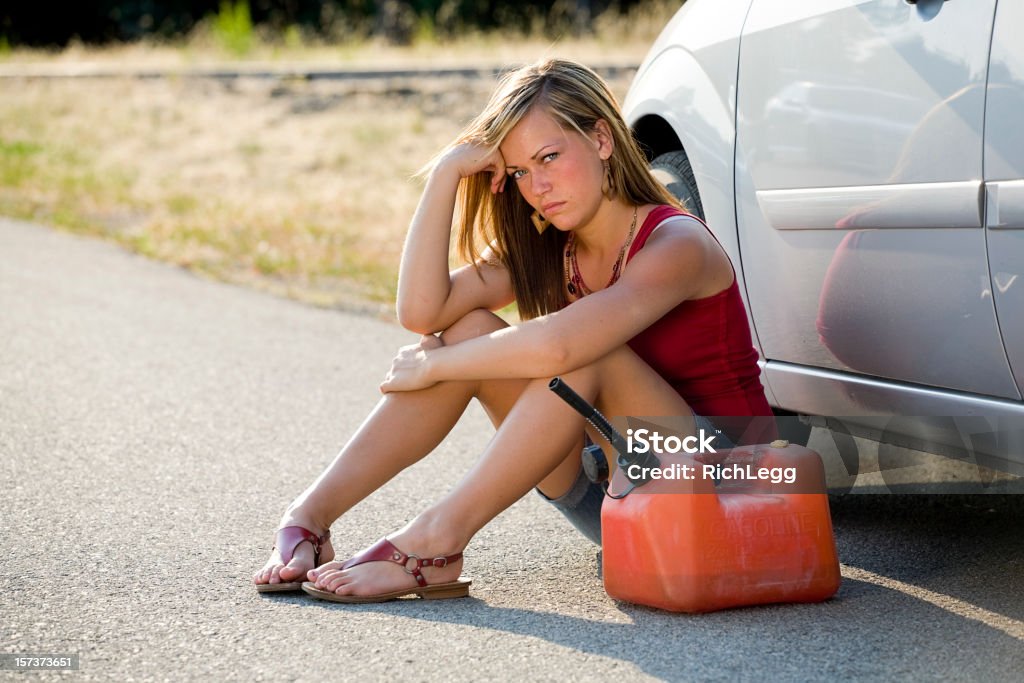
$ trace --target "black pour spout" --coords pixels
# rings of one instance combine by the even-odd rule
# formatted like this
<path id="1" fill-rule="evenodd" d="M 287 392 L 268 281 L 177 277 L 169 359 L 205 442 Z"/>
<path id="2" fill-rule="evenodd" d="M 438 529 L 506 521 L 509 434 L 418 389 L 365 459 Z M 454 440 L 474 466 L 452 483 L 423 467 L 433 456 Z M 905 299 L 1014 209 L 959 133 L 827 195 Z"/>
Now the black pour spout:
<path id="1" fill-rule="evenodd" d="M 637 485 L 644 483 L 650 479 L 641 476 L 636 478 L 628 476 L 629 466 L 636 465 L 641 468 L 641 472 L 646 468 L 660 468 L 660 461 L 656 455 L 650 452 L 639 454 L 631 453 L 626 440 L 597 409 L 579 395 L 560 378 L 556 376 L 549 384 L 549 388 L 586 419 L 605 439 L 609 441 L 617 453 L 617 463 L 630 481 Z"/>

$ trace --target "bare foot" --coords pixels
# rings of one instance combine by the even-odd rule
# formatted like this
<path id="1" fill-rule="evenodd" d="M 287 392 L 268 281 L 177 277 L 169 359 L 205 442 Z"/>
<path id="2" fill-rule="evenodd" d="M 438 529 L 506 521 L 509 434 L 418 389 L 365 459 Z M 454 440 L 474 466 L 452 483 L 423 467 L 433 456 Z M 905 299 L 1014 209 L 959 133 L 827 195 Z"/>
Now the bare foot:
<path id="1" fill-rule="evenodd" d="M 315 562 L 315 552 L 312 542 L 302 540 L 294 549 L 291 559 L 287 564 L 283 560 L 282 553 L 287 555 L 291 548 L 274 548 L 269 559 L 262 569 L 254 575 L 253 584 L 273 584 L 288 583 L 305 580 L 306 573 L 317 566 Z M 293 511 L 282 520 L 280 527 L 299 526 L 323 537 L 327 530 L 304 516 L 298 511 Z M 319 561 L 321 565 L 332 560 L 335 554 L 329 537 L 321 544 Z"/>
<path id="2" fill-rule="evenodd" d="M 308 577 L 317 588 L 340 595 L 359 596 L 370 596 L 417 587 L 417 582 L 413 575 L 406 572 L 403 566 L 389 561 L 368 562 L 341 571 L 342 561 L 333 561 L 309 572 Z M 459 549 L 431 543 L 421 534 L 414 533 L 407 528 L 387 538 L 401 551 L 423 558 L 434 558 L 455 554 Z M 461 557 L 443 567 L 428 566 L 420 570 L 428 585 L 457 581 L 460 576 L 463 562 Z"/>

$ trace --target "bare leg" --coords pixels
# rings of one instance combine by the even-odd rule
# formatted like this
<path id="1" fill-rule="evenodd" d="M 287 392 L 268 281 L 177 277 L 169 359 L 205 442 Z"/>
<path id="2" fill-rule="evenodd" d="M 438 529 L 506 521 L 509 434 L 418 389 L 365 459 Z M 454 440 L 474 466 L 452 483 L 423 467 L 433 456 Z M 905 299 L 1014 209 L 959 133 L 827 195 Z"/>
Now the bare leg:
<path id="1" fill-rule="evenodd" d="M 390 538 L 399 549 L 424 557 L 446 556 L 461 551 L 480 528 L 539 483 L 548 494 L 561 495 L 579 470 L 579 441 L 584 425 L 582 418 L 547 389 L 547 380 L 530 380 L 483 455 L 455 489 Z M 606 415 L 684 416 L 688 429 L 692 429 L 691 410 L 675 390 L 628 348 L 622 347 L 592 365 L 562 376 L 583 397 L 597 404 Z M 340 563 L 327 564 L 309 574 L 319 587 L 345 595 L 370 595 L 415 585 L 413 579 L 395 564 L 374 562 L 339 571 Z M 441 568 L 427 567 L 422 572 L 429 583 L 452 581 L 459 577 L 462 561 Z"/>
<path id="2" fill-rule="evenodd" d="M 337 518 L 404 469 L 418 461 L 433 450 L 452 429 L 472 398 L 478 397 L 494 423 L 500 423 L 527 384 L 526 379 L 483 382 L 445 382 L 421 391 L 388 394 L 382 399 L 326 470 L 289 506 L 278 527 L 298 525 L 322 535 Z M 299 545 L 291 562 L 284 566 L 280 553 L 275 549 L 266 565 L 254 576 L 254 583 L 277 583 L 297 580 L 314 566 L 312 545 L 307 542 Z M 473 311 L 441 335 L 442 343 L 450 345 L 502 328 L 506 324 L 488 311 Z M 321 550 L 321 563 L 335 558 L 329 540 Z"/>

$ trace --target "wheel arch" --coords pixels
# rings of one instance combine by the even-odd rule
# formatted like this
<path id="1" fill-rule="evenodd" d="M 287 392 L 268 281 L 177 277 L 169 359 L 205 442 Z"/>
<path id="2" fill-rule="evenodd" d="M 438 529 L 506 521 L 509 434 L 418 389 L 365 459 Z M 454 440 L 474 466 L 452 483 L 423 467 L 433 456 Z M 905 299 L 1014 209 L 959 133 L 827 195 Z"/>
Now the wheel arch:
<path id="1" fill-rule="evenodd" d="M 692 52 L 672 46 L 653 57 L 633 82 L 623 108 L 624 118 L 650 161 L 665 152 L 684 151 L 694 171 L 694 177 L 709 226 L 740 271 L 740 258 L 734 202 L 734 150 L 735 140 L 734 107 L 728 95 L 734 91 L 736 54 L 732 58 L 732 83 L 716 82 L 716 76 L 725 72 L 721 67 L 706 68 Z"/>
<path id="2" fill-rule="evenodd" d="M 735 167 L 742 161 L 736 158 L 735 99 L 739 38 L 724 47 L 720 44 L 708 61 L 707 56 L 676 46 L 669 47 L 649 57 L 631 86 L 623 107 L 624 116 L 649 161 L 666 152 L 685 151 L 694 173 L 694 178 L 708 225 L 732 260 L 741 291 L 746 301 L 746 288 L 739 245 L 735 200 Z M 764 369 L 764 358 L 752 318 L 751 331 Z M 762 378 L 770 403 L 775 404 L 773 394 L 762 371 Z"/>
<path id="3" fill-rule="evenodd" d="M 649 163 L 658 156 L 675 151 L 685 151 L 681 141 L 672 126 L 659 115 L 655 114 L 647 114 L 636 121 L 632 127 L 633 133 L 646 157 Z"/>

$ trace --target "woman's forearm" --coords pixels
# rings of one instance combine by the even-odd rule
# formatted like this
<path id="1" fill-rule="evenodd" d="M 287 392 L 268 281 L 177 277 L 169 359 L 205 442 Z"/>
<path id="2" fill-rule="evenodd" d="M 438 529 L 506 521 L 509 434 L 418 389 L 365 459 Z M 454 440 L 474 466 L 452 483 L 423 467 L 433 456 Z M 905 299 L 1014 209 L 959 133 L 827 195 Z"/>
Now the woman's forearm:
<path id="1" fill-rule="evenodd" d="M 487 335 L 464 341 L 456 345 L 438 348 L 427 352 L 427 375 L 432 382 L 471 379 L 500 379 L 550 377 L 567 370 L 570 360 L 564 346 L 557 342 L 556 336 L 548 333 L 543 324 L 532 323 L 507 328 Z"/>
<path id="2" fill-rule="evenodd" d="M 574 370 L 593 362 L 627 342 L 675 307 L 685 297 L 672 290 L 679 277 L 675 269 L 678 256 L 667 249 L 665 254 L 650 255 L 640 265 L 647 268 L 627 273 L 615 286 L 607 288 L 572 303 L 560 310 L 490 334 L 427 352 L 425 374 L 430 382 L 471 379 L 546 378 Z"/>
<path id="3" fill-rule="evenodd" d="M 448 267 L 449 241 L 460 174 L 452 166 L 441 163 L 430 174 L 410 226 L 401 257 L 396 305 L 396 312 L 402 325 L 410 329 L 428 328 L 443 308 L 450 291 L 450 279 Z"/>

